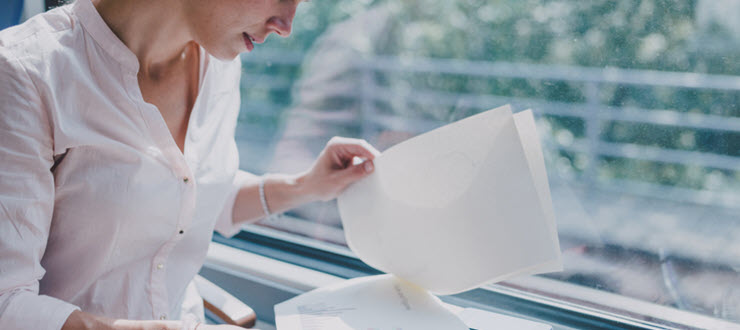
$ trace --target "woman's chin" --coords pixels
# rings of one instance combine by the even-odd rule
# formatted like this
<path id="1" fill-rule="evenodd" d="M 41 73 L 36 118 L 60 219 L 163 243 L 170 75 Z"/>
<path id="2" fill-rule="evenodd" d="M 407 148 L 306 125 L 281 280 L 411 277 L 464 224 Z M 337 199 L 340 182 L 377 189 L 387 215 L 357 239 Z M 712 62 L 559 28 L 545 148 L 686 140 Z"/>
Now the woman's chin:
<path id="1" fill-rule="evenodd" d="M 240 55 L 244 50 L 228 49 L 213 49 L 213 50 L 206 48 L 206 51 L 212 56 L 220 60 L 225 61 L 229 61 L 234 59 Z"/>

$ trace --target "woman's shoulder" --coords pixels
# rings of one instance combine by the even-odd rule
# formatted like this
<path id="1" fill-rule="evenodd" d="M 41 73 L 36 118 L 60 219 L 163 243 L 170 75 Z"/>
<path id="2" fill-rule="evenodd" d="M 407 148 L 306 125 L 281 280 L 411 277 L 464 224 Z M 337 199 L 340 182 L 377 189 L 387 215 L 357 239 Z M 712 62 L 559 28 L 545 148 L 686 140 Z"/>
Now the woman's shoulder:
<path id="1" fill-rule="evenodd" d="M 68 81 L 83 70 L 90 71 L 89 64 L 92 44 L 89 39 L 85 37 L 85 32 L 79 20 L 72 10 L 71 5 L 66 5 L 35 16 L 16 26 L 0 31 L 0 64 L 10 70 L 19 73 L 17 79 L 30 79 L 39 90 L 43 90 L 45 86 L 55 86 L 60 82 Z"/>
<path id="2" fill-rule="evenodd" d="M 73 33 L 75 22 L 66 5 L 35 16 L 23 23 L 0 31 L 0 47 L 6 54 L 10 53 L 20 57 L 26 54 L 38 53 L 61 46 L 61 42 L 62 38 L 65 33 Z"/>
<path id="3" fill-rule="evenodd" d="M 0 31 L 0 65 L 11 65 L 24 72 L 25 76 L 34 80 L 43 81 L 42 77 L 47 77 L 49 72 L 53 72 L 74 61 L 77 55 L 72 46 L 78 38 L 79 29 L 67 5 L 35 16 L 21 24 Z"/>

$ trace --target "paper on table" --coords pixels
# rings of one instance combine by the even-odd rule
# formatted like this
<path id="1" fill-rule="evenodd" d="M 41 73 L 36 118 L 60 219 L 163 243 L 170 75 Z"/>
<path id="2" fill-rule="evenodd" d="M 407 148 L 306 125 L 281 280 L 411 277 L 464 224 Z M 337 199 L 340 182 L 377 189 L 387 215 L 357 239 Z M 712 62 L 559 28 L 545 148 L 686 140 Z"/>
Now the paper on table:
<path id="1" fill-rule="evenodd" d="M 518 113 L 515 117 L 507 105 L 459 121 L 408 140 L 389 149 L 374 160 L 375 172 L 347 189 L 338 199 L 340 213 L 349 247 L 366 263 L 387 273 L 391 273 L 438 294 L 453 294 L 513 276 L 561 270 L 560 254 L 544 164 L 531 112 Z"/>
<path id="2" fill-rule="evenodd" d="M 505 329 L 518 330 L 551 330 L 552 326 L 551 325 L 519 318 L 472 308 L 465 308 L 458 316 L 470 329 L 481 330 L 501 330 Z"/>
<path id="3" fill-rule="evenodd" d="M 320 288 L 304 294 L 275 306 L 276 326 L 279 329 L 325 330 L 361 329 L 448 330 L 467 330 L 468 328 L 455 314 L 445 308 L 439 299 L 423 289 L 402 281 L 393 275 L 379 275 L 348 280 L 335 285 Z"/>

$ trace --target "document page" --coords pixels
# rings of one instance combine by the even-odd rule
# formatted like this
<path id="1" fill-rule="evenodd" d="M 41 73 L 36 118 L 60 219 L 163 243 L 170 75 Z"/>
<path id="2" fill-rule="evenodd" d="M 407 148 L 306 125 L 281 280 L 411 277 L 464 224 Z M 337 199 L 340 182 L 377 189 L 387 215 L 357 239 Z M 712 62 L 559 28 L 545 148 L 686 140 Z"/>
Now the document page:
<path id="1" fill-rule="evenodd" d="M 469 329 L 454 313 L 446 309 L 439 299 L 425 290 L 391 275 L 379 275 L 348 280 L 339 284 L 317 289 L 282 303 L 275 306 L 276 323 L 277 329 L 306 330 L 378 329 L 431 330 L 465 330 Z"/>
<path id="2" fill-rule="evenodd" d="M 463 322 L 471 329 L 478 330 L 535 330 L 552 330 L 552 325 L 541 323 L 496 313 L 494 313 L 473 308 L 466 308 L 458 315 Z"/>
<path id="3" fill-rule="evenodd" d="M 348 245 L 366 263 L 382 271 L 393 274 L 437 294 L 454 294 L 514 276 L 562 270 L 559 245 L 543 157 L 531 110 L 513 115 L 508 105 L 475 115 L 408 140 L 389 149 L 374 160 L 375 170 L 373 174 L 349 187 L 337 200 Z"/>
<path id="4" fill-rule="evenodd" d="M 469 329 L 549 329 L 548 325 L 472 309 L 456 313 L 446 308 L 434 294 L 454 294 L 513 277 L 562 270 L 562 261 L 544 159 L 532 112 L 528 110 L 513 114 L 509 105 L 475 115 L 410 139 L 387 150 L 374 160 L 375 172 L 349 187 L 337 198 L 347 243 L 362 261 L 388 275 L 359 278 L 309 292 L 275 306 L 276 321 L 278 329 Z"/>

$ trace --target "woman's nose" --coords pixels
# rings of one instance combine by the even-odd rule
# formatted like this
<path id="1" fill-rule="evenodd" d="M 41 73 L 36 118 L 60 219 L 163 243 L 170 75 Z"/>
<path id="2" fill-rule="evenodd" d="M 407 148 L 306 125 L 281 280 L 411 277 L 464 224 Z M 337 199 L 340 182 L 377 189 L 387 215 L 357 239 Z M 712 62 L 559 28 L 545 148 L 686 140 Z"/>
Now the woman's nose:
<path id="1" fill-rule="evenodd" d="M 267 28 L 282 37 L 287 37 L 290 35 L 292 27 L 292 23 L 296 13 L 297 7 L 300 4 L 301 0 L 296 0 L 292 2 L 285 2 L 283 7 L 282 5 L 278 12 L 267 21 Z"/>
<path id="2" fill-rule="evenodd" d="M 291 14 L 290 17 L 282 18 L 275 16 L 271 18 L 267 21 L 267 29 L 271 30 L 282 37 L 287 37 L 290 35 L 292 27 L 292 21 L 293 17 Z"/>

